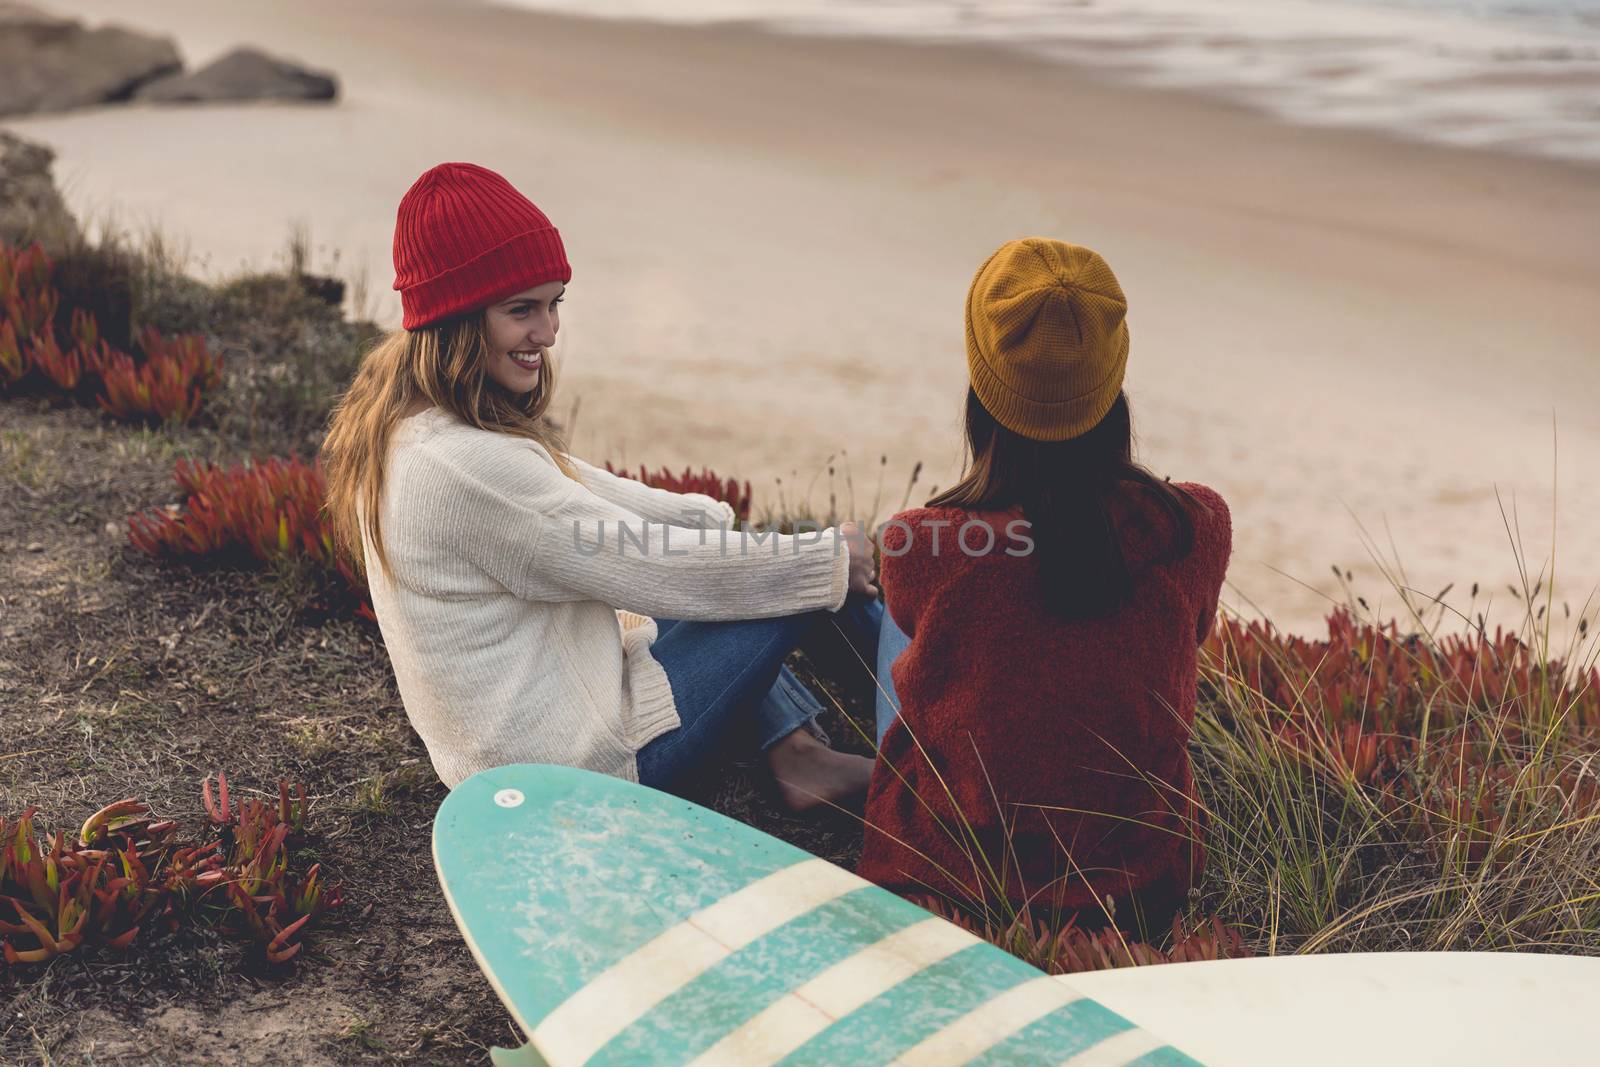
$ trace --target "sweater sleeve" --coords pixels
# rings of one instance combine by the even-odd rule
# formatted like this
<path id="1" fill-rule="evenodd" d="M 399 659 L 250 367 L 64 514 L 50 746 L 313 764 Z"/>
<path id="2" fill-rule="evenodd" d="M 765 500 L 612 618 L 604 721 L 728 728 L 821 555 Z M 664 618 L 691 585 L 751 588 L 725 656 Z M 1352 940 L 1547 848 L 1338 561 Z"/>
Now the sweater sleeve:
<path id="1" fill-rule="evenodd" d="M 927 509 L 913 509 L 896 515 L 884 524 L 880 537 L 880 581 L 887 608 L 895 623 L 908 637 L 914 634 L 917 620 L 929 596 L 929 583 L 931 579 L 923 552 L 927 539 L 916 534 Z"/>
<path id="2" fill-rule="evenodd" d="M 1225 500 L 1212 489 L 1198 484 L 1187 484 L 1183 487 L 1202 504 L 1205 509 L 1195 516 L 1195 541 L 1194 550 L 1198 563 L 1195 573 L 1199 586 L 1197 593 L 1200 604 L 1196 633 L 1198 643 L 1204 643 L 1214 625 L 1219 606 L 1221 589 L 1224 582 L 1232 548 L 1231 514 Z"/>
<path id="3" fill-rule="evenodd" d="M 843 539 L 832 529 L 800 535 L 748 534 L 723 528 L 689 530 L 648 519 L 607 500 L 562 474 L 542 455 L 496 442 L 496 453 L 436 455 L 427 461 L 449 471 L 450 497 L 437 506 L 448 507 L 459 550 L 477 567 L 519 598 L 538 601 L 594 600 L 644 616 L 707 621 L 775 617 L 818 609 L 839 610 L 848 595 L 849 554 Z"/>
<path id="4" fill-rule="evenodd" d="M 703 494 L 673 492 L 614 474 L 569 454 L 567 458 L 578 471 L 585 486 L 597 496 L 648 520 L 690 529 L 735 525 L 737 518 L 730 504 Z"/>

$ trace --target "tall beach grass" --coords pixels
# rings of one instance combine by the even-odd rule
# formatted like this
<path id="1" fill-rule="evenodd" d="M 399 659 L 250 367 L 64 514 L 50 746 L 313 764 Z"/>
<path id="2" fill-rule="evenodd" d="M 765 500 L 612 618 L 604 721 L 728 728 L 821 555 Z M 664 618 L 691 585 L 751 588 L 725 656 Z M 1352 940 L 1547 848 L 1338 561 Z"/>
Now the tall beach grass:
<path id="1" fill-rule="evenodd" d="M 1600 954 L 1600 644 L 1595 639 L 1593 592 L 1576 613 L 1556 595 L 1553 555 L 1531 574 L 1513 515 L 1502 511 L 1521 582 L 1509 590 L 1523 609 L 1520 626 L 1489 629 L 1477 608 L 1488 595 L 1475 585 L 1465 611 L 1446 607 L 1448 588 L 1428 596 L 1409 586 L 1400 565 L 1373 555 L 1407 612 L 1405 621 L 1375 619 L 1366 599 L 1350 593 L 1327 614 L 1327 636 L 1299 637 L 1225 611 L 1200 651 L 1199 694 L 1189 745 L 1202 814 L 1190 830 L 1205 846 L 1207 866 L 1174 930 L 1086 935 L 1054 916 L 1029 912 L 1006 899 L 1012 855 L 981 855 L 969 812 L 936 823 L 970 863 L 965 881 L 980 890 L 972 899 L 918 900 L 1048 971 L 1063 971 L 1245 954 L 1428 950 L 1525 950 Z M 930 814 L 954 806 L 950 790 L 922 800 Z M 1065 847 L 1059 869 L 1074 870 Z"/>

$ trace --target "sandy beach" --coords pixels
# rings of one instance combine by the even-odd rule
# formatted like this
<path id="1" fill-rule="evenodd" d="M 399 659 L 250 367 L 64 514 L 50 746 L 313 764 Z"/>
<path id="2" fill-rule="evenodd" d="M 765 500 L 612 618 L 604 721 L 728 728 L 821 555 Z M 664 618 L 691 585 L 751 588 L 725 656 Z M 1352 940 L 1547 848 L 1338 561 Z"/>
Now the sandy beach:
<path id="1" fill-rule="evenodd" d="M 752 479 L 761 500 L 828 506 L 829 456 L 847 451 L 856 489 L 850 505 L 836 458 L 838 510 L 868 518 L 885 455 L 881 519 L 899 503 L 912 464 L 925 464 L 913 503 L 956 475 L 964 381 L 961 302 L 974 268 L 1001 240 L 1034 232 L 1092 245 L 1114 265 L 1129 296 L 1132 348 L 1127 381 L 1142 458 L 1158 473 L 1214 485 L 1232 504 L 1236 545 L 1225 602 L 1297 630 L 1317 629 L 1339 564 L 1382 615 L 1399 608 L 1363 548 L 1363 527 L 1427 595 L 1454 583 L 1448 602 L 1465 612 L 1471 583 L 1496 591 L 1490 618 L 1521 615 L 1505 585 L 1519 580 L 1496 492 L 1516 514 L 1530 570 L 1537 573 L 1555 542 L 1558 631 L 1600 582 L 1600 169 L 1420 144 L 1369 133 L 1296 127 L 1202 96 L 1127 87 L 1070 67 L 983 48 L 801 38 L 746 27 L 684 28 L 579 20 L 447 0 L 278 0 L 258 5 L 83 0 L 58 9 L 175 35 L 191 65 L 247 42 L 338 73 L 346 96 L 337 107 L 117 108 L 6 124 L 59 150 L 57 172 L 75 209 L 136 229 L 154 225 L 191 247 L 197 268 L 216 275 L 275 261 L 293 223 L 310 228 L 318 267 L 369 281 L 372 313 L 396 320 L 388 251 L 396 202 L 418 172 L 449 158 L 498 168 L 542 205 L 561 228 L 576 271 L 562 320 L 560 413 L 580 401 L 573 448 L 593 461 L 706 466 Z"/>

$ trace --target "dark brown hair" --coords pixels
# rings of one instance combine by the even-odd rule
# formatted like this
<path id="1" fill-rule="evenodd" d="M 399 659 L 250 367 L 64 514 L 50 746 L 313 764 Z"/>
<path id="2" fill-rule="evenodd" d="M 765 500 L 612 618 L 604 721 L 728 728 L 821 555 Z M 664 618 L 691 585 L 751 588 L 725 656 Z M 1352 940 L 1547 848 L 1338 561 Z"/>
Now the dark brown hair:
<path id="1" fill-rule="evenodd" d="M 1194 523 L 1186 504 L 1195 502 L 1190 495 L 1134 461 L 1131 419 L 1126 393 L 1120 393 L 1107 414 L 1089 432 L 1062 442 L 1043 442 L 1024 437 L 998 424 L 969 387 L 966 410 L 967 464 L 960 482 L 927 502 L 929 507 L 957 507 L 970 510 L 1003 510 L 1019 505 L 1030 525 L 1046 605 L 1055 615 L 1070 619 L 1102 618 L 1114 613 L 1131 598 L 1134 580 L 1109 505 L 1113 495 L 1146 488 L 1172 522 L 1173 536 L 1167 550 L 1156 562 L 1174 562 L 1185 557 L 1193 547 Z"/>

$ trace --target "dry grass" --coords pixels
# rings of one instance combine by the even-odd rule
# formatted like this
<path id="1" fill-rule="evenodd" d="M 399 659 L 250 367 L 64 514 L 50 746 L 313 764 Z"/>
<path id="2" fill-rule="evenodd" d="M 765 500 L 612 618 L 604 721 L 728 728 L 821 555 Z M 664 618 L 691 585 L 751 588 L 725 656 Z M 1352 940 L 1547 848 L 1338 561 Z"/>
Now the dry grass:
<path id="1" fill-rule="evenodd" d="M 1201 688 L 1190 743 L 1203 820 L 1188 830 L 1204 843 L 1209 862 L 1182 919 L 1183 930 L 1206 930 L 1215 918 L 1231 933 L 1196 942 L 1175 932 L 1143 947 L 1112 933 L 1115 954 L 1128 963 L 1238 951 L 1228 944 L 1236 933 L 1249 953 L 1506 950 L 1600 954 L 1600 648 L 1594 593 L 1575 612 L 1557 596 L 1553 558 L 1531 569 L 1512 512 L 1505 528 L 1523 580 L 1511 593 L 1525 610 L 1516 632 L 1485 630 L 1477 585 L 1465 612 L 1444 608 L 1445 590 L 1428 596 L 1410 587 L 1398 563 L 1377 559 L 1408 612 L 1409 629 L 1373 619 L 1362 597 L 1334 605 L 1325 639 L 1281 635 L 1269 625 L 1225 618 L 1201 652 Z M 1047 971 L 1084 966 L 1081 934 L 1013 906 L 1004 890 L 1013 857 L 1007 841 L 996 855 L 985 853 L 973 828 L 976 813 L 957 811 L 946 827 L 978 892 L 951 907 L 984 936 Z M 932 815 L 956 809 L 950 790 L 923 799 Z M 1558 646 L 1552 621 L 1560 616 L 1566 636 Z M 1056 866 L 1074 870 L 1070 855 Z"/>
<path id="2" fill-rule="evenodd" d="M 1211 646 L 1193 740 L 1197 775 L 1210 820 L 1204 834 L 1210 858 L 1203 901 L 1266 952 L 1522 949 L 1600 954 L 1600 687 L 1593 636 L 1578 632 L 1559 654 L 1551 652 L 1536 596 L 1520 633 L 1498 635 L 1434 624 L 1408 634 L 1366 622 L 1340 622 L 1326 642 L 1289 642 L 1230 625 Z"/>
<path id="3" fill-rule="evenodd" d="M 511 1024 L 465 949 L 440 895 L 429 849 L 432 817 L 444 795 L 405 717 L 380 640 L 369 625 L 315 614 L 311 592 L 268 575 L 158 565 L 128 546 L 124 519 L 138 508 L 175 498 L 171 466 L 182 455 L 227 459 L 227 441 L 213 430 L 142 430 L 109 424 L 92 412 L 12 399 L 0 412 L 0 738 L 0 808 L 13 815 L 32 802 L 42 807 L 41 828 L 74 827 L 108 800 L 138 795 L 166 815 L 202 820 L 197 787 L 204 774 L 221 768 L 240 789 L 272 789 L 280 775 L 306 783 L 312 800 L 308 855 L 346 888 L 347 904 L 318 922 L 299 961 L 268 969 L 237 942 L 191 926 L 170 937 L 137 940 L 134 952 L 81 951 L 19 975 L 0 974 L 0 1063 L 456 1063 L 481 1060 L 487 1045 L 515 1042 Z M 767 800 L 750 768 L 736 767 L 706 783 L 696 798 L 841 863 L 852 863 L 859 835 L 849 817 L 801 821 L 779 813 Z M 854 734 L 834 712 L 827 723 L 837 738 Z M 859 709 L 860 690 L 841 698 Z"/>

